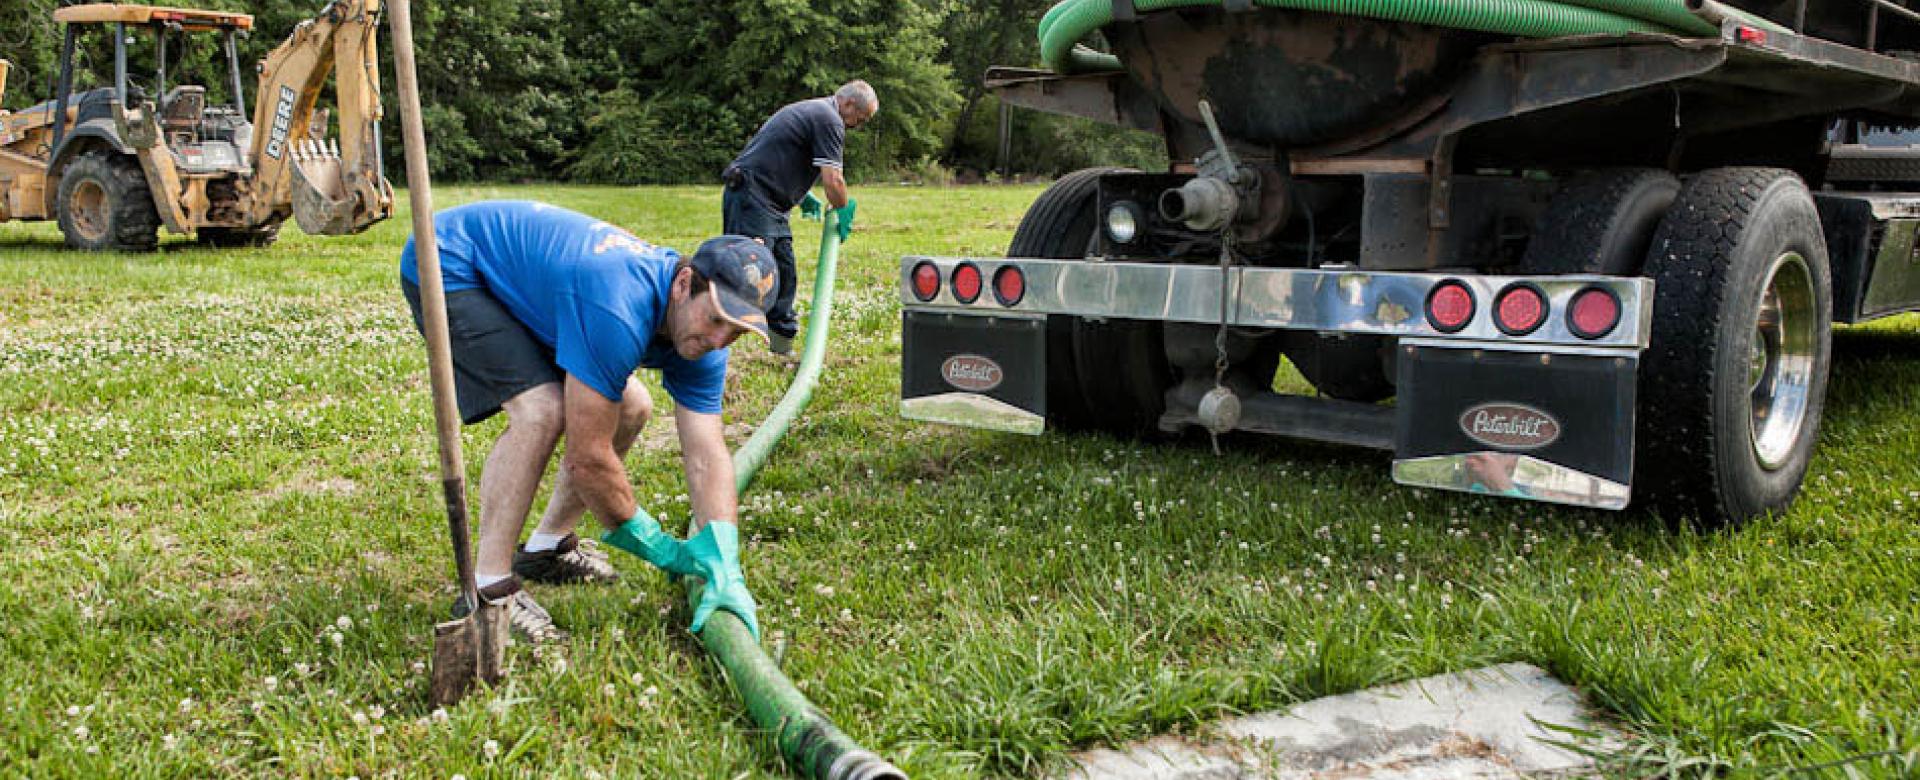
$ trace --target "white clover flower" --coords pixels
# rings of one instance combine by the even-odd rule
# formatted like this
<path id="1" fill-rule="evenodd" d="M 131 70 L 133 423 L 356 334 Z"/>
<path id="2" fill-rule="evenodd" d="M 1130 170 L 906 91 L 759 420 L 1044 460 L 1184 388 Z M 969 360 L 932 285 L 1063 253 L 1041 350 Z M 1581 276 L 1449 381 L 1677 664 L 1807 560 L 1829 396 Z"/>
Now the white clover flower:
<path id="1" fill-rule="evenodd" d="M 383 706 L 375 704 L 368 711 L 369 716 L 373 719 L 378 720 L 384 717 L 386 712 Z"/>
<path id="2" fill-rule="evenodd" d="M 368 724 L 369 720 L 367 715 L 364 712 L 356 711 L 351 714 L 351 721 L 357 726 L 364 726 Z"/>
<path id="3" fill-rule="evenodd" d="M 495 739 L 489 739 L 484 742 L 482 748 L 484 754 L 490 759 L 497 757 L 500 751 L 500 745 Z"/>
<path id="4" fill-rule="evenodd" d="M 191 711 L 193 709 L 195 702 L 190 698 L 183 698 L 178 703 L 177 708 L 179 712 L 184 713 Z"/>
<path id="5" fill-rule="evenodd" d="M 353 622 L 351 618 L 345 615 L 339 615 L 334 622 L 334 625 L 341 630 L 350 630 L 353 626 Z"/>
<path id="6" fill-rule="evenodd" d="M 644 677 L 641 672 L 635 671 L 630 676 L 631 683 L 636 686 L 643 684 Z"/>
<path id="7" fill-rule="evenodd" d="M 90 735 L 90 729 L 84 724 L 80 724 L 75 727 L 72 732 L 75 737 L 82 740 L 88 739 Z"/>
<path id="8" fill-rule="evenodd" d="M 431 720 L 436 723 L 445 723 L 449 721 L 450 716 L 444 708 L 437 707 L 430 715 Z"/>
<path id="9" fill-rule="evenodd" d="M 342 646 L 344 641 L 344 637 L 342 633 L 336 631 L 330 634 L 330 642 L 337 648 Z"/>
<path id="10" fill-rule="evenodd" d="M 279 683 L 279 681 L 277 677 L 269 675 L 264 678 L 263 682 L 264 686 L 269 692 L 277 690 Z"/>
<path id="11" fill-rule="evenodd" d="M 80 706 L 75 705 L 71 705 L 66 708 L 66 715 L 69 717 L 77 717 L 81 712 Z"/>
<path id="12" fill-rule="evenodd" d="M 171 750 L 177 747 L 178 741 L 175 735 L 169 733 L 162 736 L 162 744 L 163 748 Z"/>
<path id="13" fill-rule="evenodd" d="M 421 661 L 414 661 L 411 666 L 411 670 L 416 674 L 425 673 L 427 669 L 426 664 Z"/>

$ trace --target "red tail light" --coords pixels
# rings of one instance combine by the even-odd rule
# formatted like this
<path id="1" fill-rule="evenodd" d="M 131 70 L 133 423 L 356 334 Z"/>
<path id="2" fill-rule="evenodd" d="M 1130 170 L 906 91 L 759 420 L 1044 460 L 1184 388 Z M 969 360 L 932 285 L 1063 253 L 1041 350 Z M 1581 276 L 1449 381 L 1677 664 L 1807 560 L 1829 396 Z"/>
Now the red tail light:
<path id="1" fill-rule="evenodd" d="M 994 275 L 993 284 L 996 299 L 1002 306 L 1015 306 L 1024 296 L 1024 273 L 1017 266 L 1007 265 L 998 269 Z"/>
<path id="2" fill-rule="evenodd" d="M 1598 339 L 1608 334 L 1618 325 L 1622 312 L 1621 303 L 1615 294 L 1603 288 L 1589 287 L 1576 294 L 1569 307 L 1568 320 L 1569 329 L 1577 336 L 1587 339 Z"/>
<path id="3" fill-rule="evenodd" d="M 913 293 L 917 299 L 923 302 L 930 301 L 938 294 L 940 283 L 939 272 L 932 262 L 922 261 L 913 268 L 911 275 L 911 284 Z"/>
<path id="4" fill-rule="evenodd" d="M 1503 333 L 1512 336 L 1521 336 L 1533 332 L 1547 319 L 1548 304 L 1544 293 L 1533 285 L 1521 282 L 1509 286 L 1496 297 L 1494 312 L 1495 323 Z"/>
<path id="5" fill-rule="evenodd" d="M 1453 333 L 1465 328 L 1473 318 L 1476 304 L 1473 294 L 1464 284 L 1456 280 L 1448 280 L 1433 287 L 1428 295 L 1425 308 L 1428 322 L 1435 330 L 1445 333 Z"/>
<path id="6" fill-rule="evenodd" d="M 982 276 L 977 266 L 970 263 L 963 263 L 953 271 L 951 281 L 953 295 L 958 302 L 965 304 L 969 304 L 975 301 L 981 293 L 983 284 Z"/>

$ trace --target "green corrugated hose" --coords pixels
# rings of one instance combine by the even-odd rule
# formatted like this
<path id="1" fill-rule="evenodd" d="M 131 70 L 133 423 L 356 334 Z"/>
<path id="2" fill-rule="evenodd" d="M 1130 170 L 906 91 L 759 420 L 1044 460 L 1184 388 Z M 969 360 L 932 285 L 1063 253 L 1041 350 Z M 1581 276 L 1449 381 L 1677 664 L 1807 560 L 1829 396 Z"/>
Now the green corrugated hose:
<path id="1" fill-rule="evenodd" d="M 1532 38 L 1641 32 L 1707 36 L 1717 34 L 1717 27 L 1690 12 L 1681 0 L 1255 0 L 1256 5 L 1355 16 Z M 1042 59 L 1049 68 L 1063 73 L 1121 69 L 1117 58 L 1076 44 L 1088 34 L 1113 21 L 1111 0 L 1062 0 L 1044 15 L 1039 26 Z M 1184 7 L 1221 5 L 1221 0 L 1134 0 L 1136 9 L 1145 12 Z M 1755 22 L 1776 30 L 1778 26 L 1754 18 Z"/>
<path id="2" fill-rule="evenodd" d="M 904 772 L 854 742 L 803 696 L 764 652 L 743 622 L 730 612 L 720 611 L 710 617 L 699 637 L 706 650 L 720 662 L 756 724 L 771 734 L 785 759 L 803 775 L 821 780 L 906 780 Z M 824 223 L 808 327 L 800 367 L 782 399 L 746 443 L 733 453 L 737 489 L 743 494 L 780 439 L 810 399 L 822 367 L 828 339 L 835 275 L 840 244 L 836 228 L 839 215 L 829 210 Z M 689 606 L 699 604 L 701 582 L 688 577 Z"/>

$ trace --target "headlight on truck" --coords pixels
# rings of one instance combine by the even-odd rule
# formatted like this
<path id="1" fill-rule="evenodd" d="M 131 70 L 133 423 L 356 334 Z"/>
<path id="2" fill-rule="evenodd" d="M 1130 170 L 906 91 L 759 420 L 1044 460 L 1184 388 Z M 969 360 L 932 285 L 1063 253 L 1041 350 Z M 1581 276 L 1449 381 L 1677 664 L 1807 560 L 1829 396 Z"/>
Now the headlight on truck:
<path id="1" fill-rule="evenodd" d="M 1120 201 L 1111 205 L 1106 214 L 1106 228 L 1109 238 L 1116 243 L 1124 244 L 1131 243 L 1138 235 L 1141 222 L 1141 210 L 1139 206 L 1129 201 Z"/>

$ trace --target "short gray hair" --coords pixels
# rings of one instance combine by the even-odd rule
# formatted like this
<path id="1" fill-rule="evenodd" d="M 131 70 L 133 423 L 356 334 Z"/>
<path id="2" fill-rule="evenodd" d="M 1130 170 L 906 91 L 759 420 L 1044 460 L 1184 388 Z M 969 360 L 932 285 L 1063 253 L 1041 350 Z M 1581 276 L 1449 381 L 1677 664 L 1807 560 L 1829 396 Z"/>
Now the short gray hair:
<path id="1" fill-rule="evenodd" d="M 878 106 L 877 95 L 871 85 L 864 81 L 855 79 L 840 86 L 834 95 L 837 100 L 855 103 L 863 107 L 870 113 L 877 112 Z"/>

